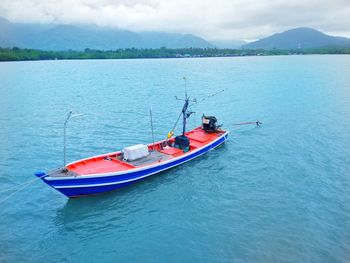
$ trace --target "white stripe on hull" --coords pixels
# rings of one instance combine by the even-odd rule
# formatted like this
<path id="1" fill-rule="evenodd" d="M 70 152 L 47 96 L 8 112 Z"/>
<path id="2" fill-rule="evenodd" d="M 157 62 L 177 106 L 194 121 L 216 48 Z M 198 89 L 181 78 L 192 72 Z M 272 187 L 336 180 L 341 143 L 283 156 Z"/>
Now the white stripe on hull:
<path id="1" fill-rule="evenodd" d="M 88 184 L 72 185 L 57 186 L 51 185 L 53 188 L 58 189 L 80 188 L 95 187 L 100 187 L 105 186 L 122 184 L 131 182 L 139 180 L 160 172 L 170 169 L 179 165 L 187 162 L 204 154 L 225 142 L 227 138 L 228 133 L 225 133 L 217 139 L 210 144 L 207 145 L 202 148 L 198 149 L 198 151 L 208 146 L 210 146 L 214 144 L 223 137 L 226 138 L 221 143 L 217 145 L 213 148 L 210 148 L 206 151 L 198 155 L 196 155 L 190 158 L 189 159 L 170 166 L 145 175 L 134 178 L 121 181 L 105 183 Z M 180 160 L 186 157 L 187 156 L 182 156 L 182 158 L 178 158 L 174 159 L 170 162 L 164 163 L 157 165 L 158 166 L 166 164 L 170 164 L 178 160 Z M 149 168 L 151 167 L 147 167 L 142 170 L 144 170 Z M 194 155 L 197 151 L 196 152 L 192 152 Z M 63 179 L 63 178 L 56 178 L 59 179 Z M 75 179 L 79 179 L 74 177 L 73 177 Z M 69 178 L 65 178 L 64 179 L 68 179 Z M 50 180 L 51 182 L 54 180 Z M 135 171 L 134 169 L 133 172 Z M 116 175 L 118 174 L 113 174 Z"/>

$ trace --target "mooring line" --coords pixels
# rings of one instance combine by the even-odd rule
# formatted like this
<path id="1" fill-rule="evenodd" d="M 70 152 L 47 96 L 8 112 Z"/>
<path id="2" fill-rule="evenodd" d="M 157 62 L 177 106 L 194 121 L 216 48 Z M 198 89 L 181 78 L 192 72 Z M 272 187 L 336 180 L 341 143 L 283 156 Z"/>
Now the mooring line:
<path id="1" fill-rule="evenodd" d="M 42 178 L 46 176 L 46 174 L 42 175 L 44 176 L 37 177 L 24 183 L 11 188 L 0 192 L 1 193 L 9 191 L 20 186 L 21 187 L 6 197 L 0 200 L 0 204 L 1 204 L 17 193 L 21 191 L 30 185 L 37 180 Z"/>

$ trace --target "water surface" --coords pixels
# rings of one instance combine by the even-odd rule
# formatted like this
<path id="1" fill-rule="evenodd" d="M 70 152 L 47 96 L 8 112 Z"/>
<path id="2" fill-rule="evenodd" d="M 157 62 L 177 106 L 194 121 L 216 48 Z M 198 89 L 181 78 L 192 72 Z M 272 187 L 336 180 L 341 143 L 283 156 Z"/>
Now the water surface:
<path id="1" fill-rule="evenodd" d="M 153 104 L 153 110 L 156 139 L 162 139 L 172 127 L 181 109 L 181 103 L 173 98 L 184 94 L 183 76 L 187 76 L 189 94 L 199 99 L 224 88 L 227 91 L 193 107 L 196 113 L 189 122 L 190 127 L 198 126 L 202 113 L 215 115 L 231 133 L 229 141 L 223 146 L 192 162 L 160 174 L 127 188 L 98 196 L 69 200 L 38 180 L 0 204 L 0 262 L 350 262 L 350 56 L 278 56 L 268 57 L 125 60 L 49 61 L 0 63 L 0 200 L 12 193 L 6 190 L 33 179 L 33 172 L 39 169 L 50 169 L 62 165 L 62 125 L 69 110 L 84 114 L 82 118 L 71 119 L 68 130 L 68 157 L 70 161 L 106 152 L 114 151 L 133 144 L 151 142 L 148 108 Z M 232 123 L 258 120 L 264 122 L 262 127 L 236 127 Z"/>

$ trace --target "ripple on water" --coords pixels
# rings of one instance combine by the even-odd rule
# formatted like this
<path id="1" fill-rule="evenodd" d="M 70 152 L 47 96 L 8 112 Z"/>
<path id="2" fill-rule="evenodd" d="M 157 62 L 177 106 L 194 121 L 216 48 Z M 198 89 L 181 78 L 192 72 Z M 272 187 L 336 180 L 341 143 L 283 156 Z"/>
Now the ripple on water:
<path id="1" fill-rule="evenodd" d="M 190 94 L 199 99 L 216 90 L 226 88 L 226 92 L 193 107 L 196 112 L 188 124 L 192 127 L 199 123 L 202 112 L 216 116 L 231 132 L 229 141 L 223 146 L 195 160 L 124 189 L 92 197 L 68 200 L 42 183 L 38 181 L 0 205 L 0 262 L 107 262 L 111 261 L 186 262 L 350 262 L 350 227 L 350 157 L 349 75 L 343 70 L 350 68 L 348 56 L 282 56 L 277 57 L 224 58 L 206 59 L 56 61 L 1 63 L 0 68 L 3 84 L 0 88 L 0 150 L 0 199 L 10 194 L 1 190 L 13 187 L 33 178 L 33 171 L 54 168 L 62 163 L 62 126 L 69 110 L 85 115 L 69 121 L 67 133 L 67 158 L 72 160 L 121 149 L 126 146 L 151 141 L 149 117 L 149 108 L 152 103 L 156 139 L 161 139 L 172 128 L 182 104 L 172 98 L 183 94 L 182 76 L 187 75 Z M 264 122 L 262 127 L 230 125 L 236 123 L 257 120 Z"/>

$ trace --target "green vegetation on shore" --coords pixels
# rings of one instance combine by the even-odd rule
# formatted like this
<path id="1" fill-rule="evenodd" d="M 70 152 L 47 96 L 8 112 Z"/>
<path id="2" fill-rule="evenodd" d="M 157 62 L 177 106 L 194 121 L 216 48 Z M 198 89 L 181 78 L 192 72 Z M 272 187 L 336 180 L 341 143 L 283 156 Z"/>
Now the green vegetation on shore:
<path id="1" fill-rule="evenodd" d="M 80 59 L 126 59 L 149 58 L 171 58 L 194 57 L 222 57 L 245 56 L 261 56 L 284 55 L 324 54 L 350 54 L 350 47 L 334 47 L 311 49 L 290 49 L 292 50 L 280 49 L 265 50 L 257 49 L 228 49 L 206 48 L 192 48 L 170 49 L 166 48 L 152 49 L 138 49 L 132 48 L 112 50 L 105 51 L 88 49 L 88 48 L 83 51 L 75 51 L 71 50 L 65 51 L 47 51 L 31 49 L 22 49 L 16 47 L 12 48 L 0 48 L 0 61 L 14 61 L 37 60 L 45 60 Z"/>

